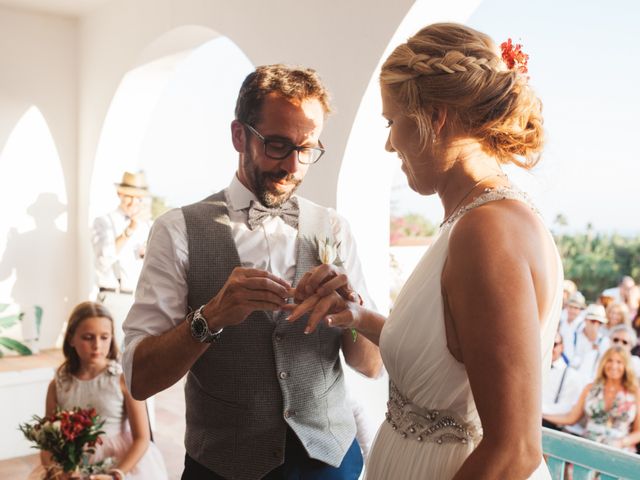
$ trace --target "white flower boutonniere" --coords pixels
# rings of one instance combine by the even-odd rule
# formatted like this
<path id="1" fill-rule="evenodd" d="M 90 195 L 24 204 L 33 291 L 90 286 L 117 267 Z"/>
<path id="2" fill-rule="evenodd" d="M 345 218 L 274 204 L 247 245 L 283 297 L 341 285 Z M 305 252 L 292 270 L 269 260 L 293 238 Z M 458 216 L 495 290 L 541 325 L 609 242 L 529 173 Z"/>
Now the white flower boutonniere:
<path id="1" fill-rule="evenodd" d="M 339 253 L 341 242 L 334 242 L 328 236 L 321 240 L 319 237 L 315 237 L 315 243 L 318 255 L 318 259 L 321 264 L 332 264 L 341 267 L 345 264 L 341 259 Z M 350 329 L 353 341 L 356 342 L 358 333 L 354 328 Z"/>
<path id="2" fill-rule="evenodd" d="M 318 260 L 323 264 L 333 264 L 337 266 L 343 266 L 343 263 L 339 255 L 340 242 L 336 243 L 333 242 L 327 237 L 323 240 L 316 237 L 315 240 L 318 256 Z"/>

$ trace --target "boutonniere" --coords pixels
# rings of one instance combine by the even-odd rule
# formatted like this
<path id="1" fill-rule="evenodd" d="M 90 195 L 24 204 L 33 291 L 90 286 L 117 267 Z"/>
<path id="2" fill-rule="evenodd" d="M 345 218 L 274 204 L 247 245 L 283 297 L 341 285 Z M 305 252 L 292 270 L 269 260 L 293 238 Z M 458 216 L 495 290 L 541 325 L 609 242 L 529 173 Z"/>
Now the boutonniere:
<path id="1" fill-rule="evenodd" d="M 339 253 L 341 242 L 337 242 L 337 243 L 328 237 L 322 239 L 316 236 L 314 240 L 318 257 L 318 261 L 322 264 L 332 264 L 341 267 L 345 264 L 340 257 Z M 350 329 L 353 341 L 356 342 L 358 333 L 354 328 Z"/>
<path id="2" fill-rule="evenodd" d="M 323 264 L 332 264 L 338 266 L 343 266 L 343 262 L 340 258 L 339 253 L 341 242 L 334 243 L 328 236 L 321 240 L 319 237 L 315 237 L 314 243 L 315 243 L 319 262 Z"/>

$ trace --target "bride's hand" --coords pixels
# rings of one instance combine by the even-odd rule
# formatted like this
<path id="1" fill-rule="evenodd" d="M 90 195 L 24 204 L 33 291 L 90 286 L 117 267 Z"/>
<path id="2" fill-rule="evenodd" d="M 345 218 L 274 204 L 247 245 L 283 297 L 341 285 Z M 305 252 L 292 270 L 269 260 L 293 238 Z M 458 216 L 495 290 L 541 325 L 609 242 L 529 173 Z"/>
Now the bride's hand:
<path id="1" fill-rule="evenodd" d="M 344 299 L 353 299 L 355 293 L 350 284 L 346 273 L 340 268 L 331 264 L 322 264 L 305 273 L 298 283 L 295 290 L 294 297 L 294 301 L 299 304 L 303 302 L 314 295 L 321 297 L 331 294 L 333 291 L 337 291 Z"/>
<path id="2" fill-rule="evenodd" d="M 294 322 L 307 313 L 311 313 L 310 314 L 305 330 L 305 334 L 312 333 L 316 328 L 319 322 L 323 320 L 330 326 L 342 328 L 357 328 L 359 321 L 359 311 L 360 303 L 358 295 L 352 291 L 350 295 L 351 299 L 347 300 L 335 291 L 331 291 L 328 295 L 321 296 L 317 293 L 307 297 L 300 305 L 292 304 L 286 305 L 293 310 L 288 318 L 288 322 Z"/>

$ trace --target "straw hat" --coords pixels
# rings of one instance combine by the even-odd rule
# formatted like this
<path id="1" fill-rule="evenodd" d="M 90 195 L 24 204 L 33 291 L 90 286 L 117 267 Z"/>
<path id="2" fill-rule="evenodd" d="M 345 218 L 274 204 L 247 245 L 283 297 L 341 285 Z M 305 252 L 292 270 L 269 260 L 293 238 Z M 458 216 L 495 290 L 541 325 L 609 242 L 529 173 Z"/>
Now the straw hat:
<path id="1" fill-rule="evenodd" d="M 149 195 L 147 183 L 143 172 L 132 173 L 130 172 L 124 172 L 121 183 L 115 183 L 118 193 L 121 194 L 140 197 Z"/>
<path id="2" fill-rule="evenodd" d="M 577 307 L 583 310 L 586 306 L 586 301 L 584 296 L 578 291 L 571 295 L 568 300 L 567 305 Z"/>

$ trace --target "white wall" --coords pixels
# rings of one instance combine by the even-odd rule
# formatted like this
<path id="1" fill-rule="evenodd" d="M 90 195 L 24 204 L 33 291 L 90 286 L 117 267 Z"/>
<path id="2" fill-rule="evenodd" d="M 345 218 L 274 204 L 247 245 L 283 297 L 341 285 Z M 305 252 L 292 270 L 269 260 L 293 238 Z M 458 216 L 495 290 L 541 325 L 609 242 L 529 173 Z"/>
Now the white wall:
<path id="1" fill-rule="evenodd" d="M 12 295 L 20 297 L 26 303 L 38 303 L 44 308 L 43 330 L 40 345 L 50 346 L 55 342 L 62 322 L 68 312 L 68 305 L 73 305 L 78 300 L 76 278 L 77 259 L 75 252 L 77 238 L 76 195 L 77 89 L 76 22 L 71 19 L 25 13 L 0 7 L 0 62 L 2 70 L 0 77 L 0 176 L 2 180 L 3 206 L 13 214 L 19 209 L 26 215 L 26 206 L 16 199 L 32 198 L 28 203 L 33 203 L 41 192 L 62 193 L 57 200 L 66 203 L 70 221 L 66 230 L 52 242 L 47 229 L 35 228 L 28 235 L 31 247 L 28 251 L 4 255 L 2 266 L 14 266 L 14 275 L 23 280 L 20 292 L 13 291 Z M 1 156 L 10 135 L 19 120 L 32 105 L 38 108 L 49 128 L 57 153 L 50 158 L 27 158 L 20 161 L 30 164 L 19 166 L 24 170 L 31 170 L 27 176 L 16 175 L 16 170 L 7 155 Z M 0 222 L 0 255 L 4 254 L 8 229 L 20 230 L 19 226 L 7 220 L 8 215 L 3 215 L 4 222 Z M 29 263 L 30 281 L 25 282 L 25 268 L 21 272 L 15 267 Z M 44 139 L 34 136 L 32 142 L 40 142 Z M 54 171 L 57 175 L 49 176 L 48 171 Z M 30 311 L 31 304 L 22 306 Z M 8 258 L 19 254 L 22 258 Z M 8 194 L 13 188 L 17 194 Z M 56 207 L 50 203 L 45 208 Z M 42 162 L 54 162 L 43 166 Z M 9 291 L 13 286 L 5 285 Z"/>

